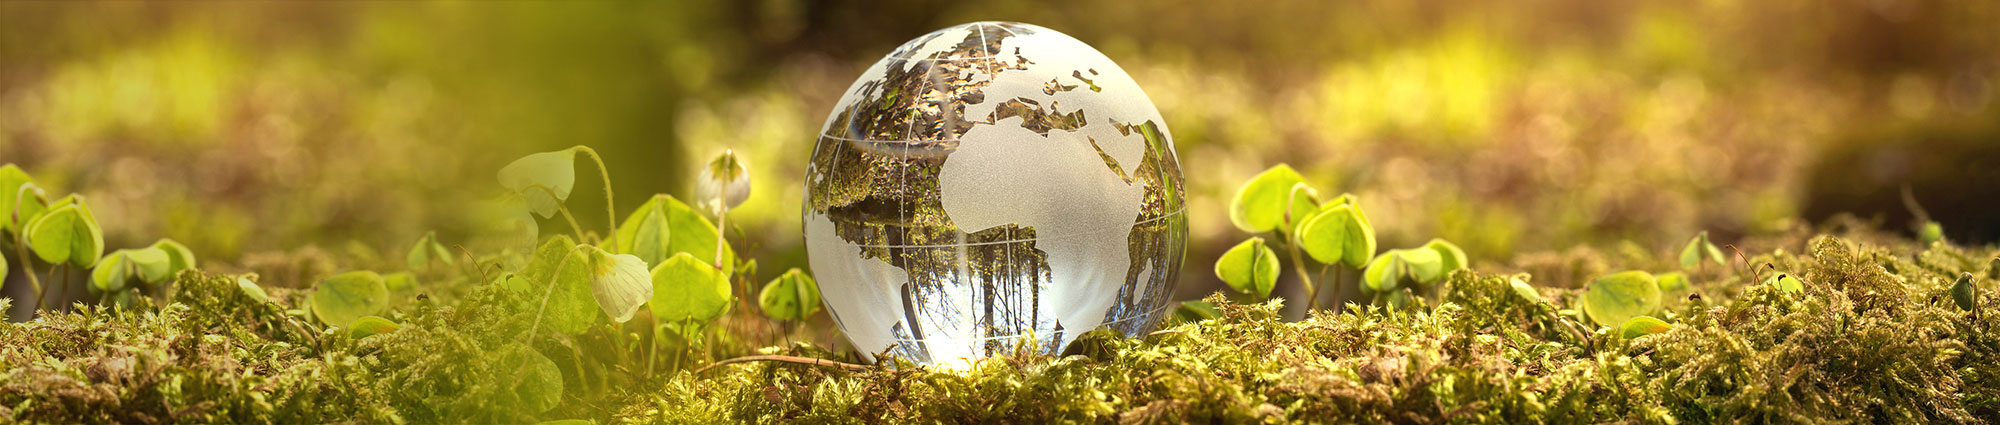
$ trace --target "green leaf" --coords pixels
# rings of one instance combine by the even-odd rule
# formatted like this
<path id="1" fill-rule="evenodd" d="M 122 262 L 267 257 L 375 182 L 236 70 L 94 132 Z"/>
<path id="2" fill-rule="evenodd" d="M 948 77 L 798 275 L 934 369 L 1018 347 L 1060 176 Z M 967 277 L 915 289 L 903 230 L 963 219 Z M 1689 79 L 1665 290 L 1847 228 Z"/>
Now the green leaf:
<path id="1" fill-rule="evenodd" d="M 542 312 L 543 321 L 551 328 L 567 334 L 580 334 L 604 317 L 592 294 L 588 259 L 575 249 L 578 245 L 566 236 L 558 235 L 541 245 L 519 276 L 525 284 L 529 310 Z"/>
<path id="2" fill-rule="evenodd" d="M 514 402 L 498 404 L 505 406 L 515 406 L 534 414 L 545 412 L 555 407 L 560 403 L 565 388 L 561 371 L 555 363 L 526 344 L 514 343 L 504 348 L 497 370 L 504 374 L 499 382 L 511 383 Z"/>
<path id="3" fill-rule="evenodd" d="M 1186 301 L 1181 303 L 1176 309 L 1174 314 L 1173 321 L 1177 323 L 1191 323 L 1214 319 L 1221 317 L 1221 313 L 1213 303 L 1202 301 Z"/>
<path id="4" fill-rule="evenodd" d="M 1620 327 L 1620 333 L 1623 338 L 1630 339 L 1652 334 L 1664 332 L 1670 329 L 1670 325 L 1662 320 L 1648 316 L 1637 316 L 1625 321 Z"/>
<path id="5" fill-rule="evenodd" d="M 1601 325 L 1612 326 L 1620 325 L 1634 317 L 1652 314 L 1661 307 L 1662 297 L 1655 277 L 1645 271 L 1626 271 L 1603 276 L 1592 282 L 1584 294 L 1583 301 L 1584 311 L 1592 320 Z"/>
<path id="6" fill-rule="evenodd" d="M 591 245 L 586 249 L 590 258 L 590 278 L 592 294 L 603 313 L 616 323 L 623 323 L 631 319 L 639 308 L 653 297 L 654 291 L 647 264 L 638 257 L 628 254 L 613 254 Z"/>
<path id="7" fill-rule="evenodd" d="M 1997 256 L 1989 261 L 1987 273 L 1989 279 L 2000 279 L 2000 256 Z M 4 273 L 0 273 L 0 275 L 4 275 Z"/>
<path id="8" fill-rule="evenodd" d="M 111 293 L 126 289 L 133 268 L 125 262 L 125 253 L 121 250 L 107 255 L 100 260 L 91 273 L 91 283 L 93 288 L 101 293 Z"/>
<path id="9" fill-rule="evenodd" d="M 1681 252 L 1680 263 L 1684 269 L 1693 269 L 1699 264 L 1704 254 L 1719 265 L 1727 266 L 1727 263 L 1722 253 L 1709 239 L 1707 231 L 1702 231 L 1690 240 Z"/>
<path id="10" fill-rule="evenodd" d="M 415 289 L 420 283 L 416 276 L 409 272 L 397 272 L 384 275 L 385 287 L 391 291 L 405 291 Z"/>
<path id="11" fill-rule="evenodd" d="M 1280 264 L 1274 252 L 1265 243 L 1262 237 L 1252 237 L 1227 251 L 1215 264 L 1215 272 L 1218 277 L 1234 289 L 1240 292 L 1256 294 L 1261 298 L 1267 298 L 1275 285 L 1280 269 Z"/>
<path id="12" fill-rule="evenodd" d="M 434 260 L 450 265 L 455 264 L 455 258 L 451 255 L 446 247 L 437 241 L 435 231 L 428 232 L 414 244 L 407 255 L 406 260 L 408 267 L 413 270 L 421 269 L 427 266 Z"/>
<path id="13" fill-rule="evenodd" d="M 1685 289 L 1690 286 L 1689 280 L 1685 274 L 1680 272 L 1670 272 L 1657 275 L 1657 283 L 1661 291 L 1672 291 Z"/>
<path id="14" fill-rule="evenodd" d="M 1977 306 L 1976 288 L 1973 284 L 1972 274 L 1968 273 L 1964 273 L 1953 284 L 1950 291 L 1955 302 L 1962 310 L 1973 311 Z"/>
<path id="15" fill-rule="evenodd" d="M 498 179 L 502 186 L 521 195 L 532 212 L 545 218 L 552 218 L 558 211 L 558 205 L 567 198 L 575 184 L 574 148 L 556 151 L 531 154 L 514 161 L 501 169 L 498 174 Z M 547 192 L 536 186 L 547 187 Z M 549 196 L 552 190 L 554 197 Z"/>
<path id="16" fill-rule="evenodd" d="M 329 277 L 317 283 L 311 298 L 312 310 L 322 322 L 335 327 L 344 327 L 362 317 L 378 314 L 387 309 L 389 302 L 389 292 L 381 275 L 371 271 L 350 271 Z"/>
<path id="17" fill-rule="evenodd" d="M 1391 251 L 1396 255 L 1408 266 L 1409 274 L 1413 281 L 1420 284 L 1431 284 L 1442 280 L 1446 276 L 1445 259 L 1438 251 L 1422 248 L 1416 249 L 1404 249 Z"/>
<path id="18" fill-rule="evenodd" d="M 1545 301 L 1538 291 L 1523 279 L 1516 277 L 1509 279 L 1509 285 L 1516 294 L 1528 301 L 1536 303 L 1540 303 Z"/>
<path id="19" fill-rule="evenodd" d="M 732 299 L 728 277 L 705 261 L 684 252 L 675 254 L 651 271 L 654 294 L 649 306 L 660 321 L 673 322 L 688 319 L 707 321 L 720 317 L 726 311 Z"/>
<path id="20" fill-rule="evenodd" d="M 1802 282 L 1795 277 L 1791 275 L 1783 273 L 1779 273 L 1766 280 L 1766 284 L 1773 285 L 1780 291 L 1786 293 L 1794 293 L 1802 291 L 1804 287 Z"/>
<path id="21" fill-rule="evenodd" d="M 656 195 L 670 227 L 670 240 L 669 253 L 685 253 L 712 265 L 717 257 L 718 237 L 716 226 L 691 207 L 670 196 Z M 733 275 L 735 271 L 735 254 L 730 246 L 723 244 L 720 266 L 725 277 Z"/>
<path id="22" fill-rule="evenodd" d="M 387 319 L 377 316 L 363 316 L 357 319 L 348 326 L 348 334 L 351 339 L 362 339 L 371 336 L 393 332 L 399 329 L 399 325 Z"/>
<path id="23" fill-rule="evenodd" d="M 1446 240 L 1434 238 L 1422 247 L 1435 252 L 1440 256 L 1441 266 L 1439 280 L 1449 276 L 1451 272 L 1464 269 L 1469 267 L 1469 259 L 1462 249 L 1456 245 Z"/>
<path id="24" fill-rule="evenodd" d="M 24 230 L 28 244 L 40 259 L 52 264 L 68 264 L 81 268 L 90 268 L 103 254 L 104 245 L 102 233 L 88 207 L 80 198 L 66 198 L 67 204 L 48 211 L 30 221 Z"/>
<path id="25" fill-rule="evenodd" d="M 1362 289 L 1375 293 L 1383 293 L 1403 286 L 1402 281 L 1407 279 L 1409 275 L 1408 266 L 1396 250 L 1379 254 L 1367 264 L 1363 271 L 1364 285 Z"/>
<path id="26" fill-rule="evenodd" d="M 1304 183 L 1304 179 L 1288 165 L 1279 164 L 1261 173 L 1240 187 L 1232 199 L 1230 206 L 1230 219 L 1235 226 L 1247 232 L 1255 233 L 1271 231 L 1283 224 L 1288 200 L 1295 185 Z M 1315 208 L 1308 206 L 1297 210 L 1308 211 Z"/>
<path id="27" fill-rule="evenodd" d="M 148 248 L 123 250 L 125 262 L 130 265 L 137 276 L 142 280 L 148 283 L 157 284 L 173 278 L 171 258 L 167 251 L 153 247 Z"/>
<path id="28" fill-rule="evenodd" d="M 3 288 L 9 274 L 9 266 L 8 261 L 4 256 L 0 256 L 0 288 Z"/>
<path id="29" fill-rule="evenodd" d="M 672 249 L 671 228 L 664 205 L 672 197 L 665 195 L 657 195 L 637 209 L 621 223 L 616 234 L 617 252 L 634 255 L 649 264 L 659 264 L 674 253 Z"/>
<path id="30" fill-rule="evenodd" d="M 809 317 L 820 309 L 820 292 L 813 278 L 797 268 L 792 268 L 766 284 L 759 293 L 759 304 L 765 314 L 773 319 L 799 321 Z"/>
<path id="31" fill-rule="evenodd" d="M 10 163 L 0 167 L 0 232 L 11 232 L 18 228 L 35 212 L 39 211 L 41 202 L 37 198 L 34 189 L 29 189 L 25 195 L 30 198 L 30 204 L 24 206 L 18 219 L 14 217 L 15 209 L 18 202 L 17 196 L 23 195 L 21 190 L 22 186 L 33 182 L 32 178 L 16 165 Z"/>
<path id="32" fill-rule="evenodd" d="M 177 275 L 182 271 L 197 268 L 197 258 L 188 247 L 174 240 L 162 238 L 150 247 L 164 251 L 169 257 L 170 268 L 168 272 L 169 277 Z"/>
<path id="33" fill-rule="evenodd" d="M 265 291 L 258 285 L 247 278 L 239 276 L 236 281 L 238 288 L 248 297 L 261 303 L 268 303 L 272 300 Z"/>
<path id="34" fill-rule="evenodd" d="M 1356 205 L 1346 201 L 1349 196 L 1343 195 L 1337 206 L 1333 204 L 1312 215 L 1301 225 L 1296 233 L 1301 246 L 1314 260 L 1324 264 L 1341 264 L 1351 268 L 1360 268 L 1368 262 L 1377 249 L 1374 231 Z"/>

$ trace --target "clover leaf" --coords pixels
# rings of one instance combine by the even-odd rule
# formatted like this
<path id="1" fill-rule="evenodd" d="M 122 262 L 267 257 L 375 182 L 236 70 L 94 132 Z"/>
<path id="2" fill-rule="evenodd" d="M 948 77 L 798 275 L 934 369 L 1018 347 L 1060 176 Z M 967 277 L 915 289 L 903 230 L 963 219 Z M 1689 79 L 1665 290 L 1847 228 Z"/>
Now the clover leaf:
<path id="1" fill-rule="evenodd" d="M 10 232 L 19 229 L 36 212 L 40 210 L 42 205 L 39 199 L 32 196 L 40 196 L 32 185 L 32 178 L 16 165 L 10 163 L 0 167 L 0 231 Z M 17 203 L 21 206 L 20 215 L 16 215 Z M 21 204 L 20 198 L 28 198 L 27 204 Z M 22 190 L 25 185 L 27 190 Z"/>
<path id="2" fill-rule="evenodd" d="M 1415 282 L 1421 284 L 1430 284 L 1441 280 L 1446 274 L 1444 257 L 1434 250 L 1422 248 L 1410 249 L 1393 250 L 1395 254 L 1401 257 L 1404 263 L 1408 266 L 1409 276 Z"/>
<path id="3" fill-rule="evenodd" d="M 820 309 L 820 292 L 813 278 L 797 268 L 792 268 L 766 284 L 759 293 L 759 305 L 766 315 L 775 319 L 798 321 L 809 317 Z"/>
<path id="4" fill-rule="evenodd" d="M 0 288 L 4 288 L 4 284 L 9 273 L 9 267 L 8 260 L 4 256 L 0 256 Z"/>
<path id="5" fill-rule="evenodd" d="M 1403 261 L 1397 249 L 1378 255 L 1367 264 L 1363 271 L 1363 289 L 1371 292 L 1382 293 L 1403 286 L 1402 281 L 1407 280 L 1410 274 L 1408 265 Z"/>
<path id="6" fill-rule="evenodd" d="M 387 309 L 389 302 L 389 293 L 382 276 L 372 271 L 350 271 L 325 278 L 316 284 L 312 296 L 312 311 L 322 322 L 335 327 L 344 327 L 365 316 L 376 315 Z"/>
<path id="7" fill-rule="evenodd" d="M 1655 276 L 1643 271 L 1624 271 L 1600 277 L 1593 281 L 1586 290 L 1582 300 L 1585 313 L 1596 323 L 1606 326 L 1622 325 L 1626 321 L 1633 317 L 1651 314 L 1660 309 L 1662 298 Z"/>
<path id="8" fill-rule="evenodd" d="M 735 274 L 735 253 L 729 245 L 718 243 L 718 235 L 716 226 L 694 209 L 671 196 L 662 194 L 656 196 L 648 204 L 654 204 L 664 215 L 669 228 L 669 243 L 665 252 L 665 257 L 671 257 L 673 253 L 686 253 L 705 262 L 712 262 L 717 259 L 717 248 L 721 248 L 720 263 L 722 273 L 726 276 Z M 626 239 L 621 232 L 618 238 L 620 245 Z M 648 264 L 658 264 L 649 260 Z"/>
<path id="9" fill-rule="evenodd" d="M 1623 338 L 1630 339 L 1652 334 L 1664 332 L 1670 329 L 1671 325 L 1659 319 L 1648 316 L 1637 316 L 1625 321 L 1620 327 L 1620 333 Z"/>
<path id="10" fill-rule="evenodd" d="M 1213 303 L 1202 301 L 1184 301 L 1177 307 L 1171 320 L 1175 323 L 1190 323 L 1203 321 L 1221 317 L 1221 313 Z"/>
<path id="11" fill-rule="evenodd" d="M 726 312 L 732 299 L 728 276 L 707 262 L 682 251 L 670 257 L 651 271 L 654 294 L 649 306 L 657 318 L 664 321 L 673 322 L 690 319 L 698 321 L 708 321 L 719 317 Z"/>
<path id="12" fill-rule="evenodd" d="M 534 255 L 518 275 L 522 284 L 513 287 L 525 287 L 530 307 L 542 313 L 543 320 L 553 329 L 568 334 L 580 334 L 603 317 L 592 294 L 588 259 L 575 249 L 579 246 L 565 235 L 559 235 L 547 241 L 537 249 Z"/>
<path id="13" fill-rule="evenodd" d="M 1230 219 L 1235 226 L 1247 232 L 1258 233 L 1276 229 L 1285 222 L 1285 215 L 1295 187 L 1304 183 L 1304 178 L 1286 164 L 1279 164 L 1268 169 L 1244 184 L 1235 194 L 1230 203 Z M 1313 205 L 1291 205 L 1299 213 L 1311 212 Z"/>
<path id="14" fill-rule="evenodd" d="M 593 245 L 585 249 L 589 260 L 591 292 L 601 310 L 614 322 L 623 323 L 630 320 L 639 308 L 653 297 L 654 289 L 646 262 L 631 254 L 612 254 Z"/>
<path id="15" fill-rule="evenodd" d="M 1440 258 L 1440 270 L 1436 280 L 1441 280 L 1446 277 L 1452 272 L 1463 269 L 1469 268 L 1469 259 L 1462 249 L 1449 241 L 1433 238 L 1421 248 L 1430 250 L 1438 254 Z"/>
<path id="16" fill-rule="evenodd" d="M 130 265 L 137 276 L 145 282 L 157 284 L 170 279 L 175 271 L 172 266 L 171 258 L 167 251 L 156 247 L 122 250 L 125 254 L 125 262 Z"/>
<path id="17" fill-rule="evenodd" d="M 669 195 L 657 195 L 634 211 L 621 224 L 616 234 L 617 252 L 635 255 L 648 264 L 659 264 L 674 253 L 672 249 L 671 226 L 664 206 Z"/>
<path id="18" fill-rule="evenodd" d="M 168 276 L 178 275 L 182 271 L 197 268 L 197 260 L 192 251 L 186 246 L 174 240 L 162 238 L 149 247 L 159 249 L 168 254 L 170 266 Z"/>
<path id="19" fill-rule="evenodd" d="M 52 264 L 68 264 L 81 268 L 90 268 L 103 254 L 104 245 L 102 232 L 88 206 L 82 199 L 72 196 L 58 202 L 61 206 L 47 211 L 31 220 L 23 230 L 30 248 L 43 260 Z"/>
<path id="20" fill-rule="evenodd" d="M 575 149 L 565 149 L 556 151 L 531 154 L 516 160 L 501 169 L 498 174 L 498 179 L 502 186 L 523 196 L 531 211 L 545 218 L 552 218 L 557 212 L 559 204 L 567 198 L 575 184 Z M 541 190 L 536 186 L 545 187 L 547 191 Z"/>
<path id="21" fill-rule="evenodd" d="M 399 329 L 399 325 L 385 318 L 371 315 L 362 317 L 352 322 L 348 327 L 348 334 L 350 338 L 357 340 L 376 335 L 390 333 Z"/>
<path id="22" fill-rule="evenodd" d="M 1215 264 L 1215 274 L 1232 288 L 1240 292 L 1255 294 L 1261 298 L 1268 297 L 1276 282 L 1280 269 L 1280 265 L 1276 255 L 1266 244 L 1262 237 L 1253 237 L 1226 251 Z"/>
<path id="23" fill-rule="evenodd" d="M 126 264 L 125 253 L 122 249 L 102 257 L 91 273 L 91 288 L 102 293 L 116 292 L 126 288 L 132 272 L 131 267 Z"/>
<path id="24" fill-rule="evenodd" d="M 1351 268 L 1360 268 L 1368 262 L 1377 249 L 1374 231 L 1356 204 L 1344 203 L 1323 209 L 1303 221 L 1296 232 L 1300 245 L 1314 260 L 1324 264 L 1341 264 Z"/>
<path id="25" fill-rule="evenodd" d="M 525 343 L 514 343 L 503 348 L 496 370 L 507 375 L 502 377 L 501 382 L 513 383 L 511 394 L 514 402 L 498 404 L 505 406 L 514 406 L 535 414 L 550 410 L 560 403 L 564 389 L 564 384 L 561 371 L 555 363 Z"/>
<path id="26" fill-rule="evenodd" d="M 1702 231 L 1690 240 L 1680 254 L 1680 262 L 1683 269 L 1693 269 L 1699 265 L 1704 256 L 1720 265 L 1726 266 L 1727 263 L 1723 254 L 1709 239 L 1707 231 Z"/>

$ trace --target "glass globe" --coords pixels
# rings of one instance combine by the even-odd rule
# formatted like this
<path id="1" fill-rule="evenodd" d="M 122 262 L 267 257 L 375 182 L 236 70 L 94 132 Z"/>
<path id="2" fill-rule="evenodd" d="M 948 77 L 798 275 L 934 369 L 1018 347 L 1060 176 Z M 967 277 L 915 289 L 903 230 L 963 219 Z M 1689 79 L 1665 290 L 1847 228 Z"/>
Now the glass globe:
<path id="1" fill-rule="evenodd" d="M 1024 349 L 1054 354 L 1081 333 L 1107 327 L 1132 336 L 1150 330 L 1167 312 L 1185 248 L 1186 225 L 1182 176 L 1168 129 L 1151 100 L 1125 72 L 1097 50 L 1067 35 L 1030 24 L 982 21 L 943 29 L 907 42 L 867 69 L 839 100 L 823 128 L 809 163 L 803 213 L 805 243 L 828 310 L 859 352 L 872 359 L 883 353 L 923 363 L 963 362 Z"/>

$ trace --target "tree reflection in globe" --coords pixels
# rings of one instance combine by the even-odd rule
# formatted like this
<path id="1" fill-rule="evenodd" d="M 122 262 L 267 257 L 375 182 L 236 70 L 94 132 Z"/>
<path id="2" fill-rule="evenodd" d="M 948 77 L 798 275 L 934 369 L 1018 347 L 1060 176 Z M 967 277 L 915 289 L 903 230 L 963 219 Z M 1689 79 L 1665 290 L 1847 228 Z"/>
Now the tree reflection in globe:
<path id="1" fill-rule="evenodd" d="M 838 101 L 821 133 L 808 166 L 803 222 L 809 256 L 829 311 L 858 350 L 871 359 L 881 352 L 921 363 L 966 361 L 1029 347 L 1052 354 L 1083 332 L 1103 327 L 1134 335 L 1154 327 L 1166 311 L 1183 256 L 1186 226 L 1181 173 L 1168 129 L 1151 101 L 1124 71 L 1092 47 L 1056 31 L 1021 23 L 981 22 L 941 29 L 904 44 L 866 70 Z"/>

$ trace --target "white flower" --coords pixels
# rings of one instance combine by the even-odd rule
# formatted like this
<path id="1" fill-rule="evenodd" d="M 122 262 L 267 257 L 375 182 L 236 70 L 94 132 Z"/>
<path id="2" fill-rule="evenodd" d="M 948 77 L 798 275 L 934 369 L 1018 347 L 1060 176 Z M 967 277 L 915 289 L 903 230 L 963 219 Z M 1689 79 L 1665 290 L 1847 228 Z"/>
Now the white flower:
<path id="1" fill-rule="evenodd" d="M 701 168 L 697 184 L 697 191 L 702 203 L 712 203 L 720 199 L 727 208 L 734 208 L 746 200 L 750 191 L 750 177 L 747 172 L 747 165 L 731 151 L 726 151 Z"/>
<path id="2" fill-rule="evenodd" d="M 646 262 L 630 254 L 613 255 L 599 248 L 590 247 L 592 292 L 600 307 L 615 322 L 622 323 L 630 320 L 639 308 L 652 298 L 654 290 Z"/>

